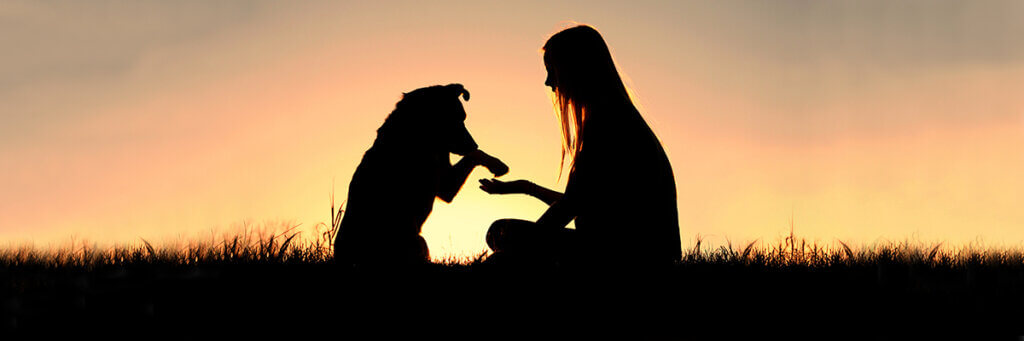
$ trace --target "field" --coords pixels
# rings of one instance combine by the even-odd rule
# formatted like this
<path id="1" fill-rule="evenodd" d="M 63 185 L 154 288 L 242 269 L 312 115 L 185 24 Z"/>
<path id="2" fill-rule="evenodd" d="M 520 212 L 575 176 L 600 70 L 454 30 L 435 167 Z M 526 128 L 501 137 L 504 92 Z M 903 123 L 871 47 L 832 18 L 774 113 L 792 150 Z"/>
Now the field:
<path id="1" fill-rule="evenodd" d="M 706 249 L 698 239 L 673 268 L 647 271 L 613 268 L 587 270 L 553 267 L 502 268 L 482 262 L 484 256 L 446 261 L 417 269 L 343 270 L 331 263 L 330 233 L 300 241 L 295 232 L 276 233 L 244 233 L 214 241 L 155 246 L 143 240 L 137 245 L 98 249 L 82 245 L 53 250 L 17 248 L 0 251 L 2 327 L 18 338 L 39 338 L 71 332 L 81 335 L 146 335 L 171 338 L 191 338 L 217 331 L 235 336 L 274 330 L 301 333 L 325 331 L 338 337 L 372 333 L 377 338 L 431 335 L 453 338 L 609 338 L 616 336 L 645 339 L 764 338 L 770 336 L 824 339 L 1017 339 L 1024 330 L 1024 251 L 917 245 L 907 242 L 853 248 L 841 243 L 826 247 L 788 236 L 774 244 L 755 243 Z"/>

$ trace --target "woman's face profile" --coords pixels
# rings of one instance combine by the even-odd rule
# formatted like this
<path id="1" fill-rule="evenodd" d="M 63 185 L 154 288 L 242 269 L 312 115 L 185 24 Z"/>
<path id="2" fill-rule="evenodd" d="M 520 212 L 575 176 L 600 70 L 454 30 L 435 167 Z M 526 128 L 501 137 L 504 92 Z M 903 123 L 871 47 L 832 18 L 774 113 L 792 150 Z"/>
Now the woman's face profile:
<path id="1" fill-rule="evenodd" d="M 554 91 L 557 85 L 557 73 L 553 69 L 549 57 L 545 52 L 544 59 L 544 64 L 547 72 L 547 76 L 545 80 L 544 85 L 551 87 L 551 90 Z"/>

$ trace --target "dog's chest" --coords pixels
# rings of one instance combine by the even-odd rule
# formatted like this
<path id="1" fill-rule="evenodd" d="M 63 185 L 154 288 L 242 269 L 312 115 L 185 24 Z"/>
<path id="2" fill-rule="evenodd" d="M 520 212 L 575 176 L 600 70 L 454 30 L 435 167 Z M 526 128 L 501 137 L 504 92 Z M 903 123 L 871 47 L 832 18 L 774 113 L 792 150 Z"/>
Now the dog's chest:
<path id="1" fill-rule="evenodd" d="M 431 153 L 411 153 L 402 159 L 402 164 L 400 167 L 404 169 L 402 177 L 403 187 L 410 189 L 408 195 L 414 195 L 418 197 L 417 199 L 428 203 L 432 203 L 439 190 L 440 185 L 450 165 L 447 158 L 447 154 Z"/>

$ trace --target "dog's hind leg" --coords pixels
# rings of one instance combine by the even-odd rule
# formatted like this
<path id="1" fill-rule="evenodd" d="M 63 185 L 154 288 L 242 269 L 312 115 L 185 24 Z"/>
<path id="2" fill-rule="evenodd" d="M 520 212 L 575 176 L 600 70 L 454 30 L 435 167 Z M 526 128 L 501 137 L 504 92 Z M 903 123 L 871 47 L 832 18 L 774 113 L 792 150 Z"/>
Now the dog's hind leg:
<path id="1" fill-rule="evenodd" d="M 368 243 L 362 248 L 365 252 L 363 259 L 364 263 L 371 264 L 397 266 L 414 266 L 430 263 L 429 251 L 425 240 L 419 235 L 411 235 L 413 236 L 392 237 L 385 240 L 375 240 L 373 244 Z"/>

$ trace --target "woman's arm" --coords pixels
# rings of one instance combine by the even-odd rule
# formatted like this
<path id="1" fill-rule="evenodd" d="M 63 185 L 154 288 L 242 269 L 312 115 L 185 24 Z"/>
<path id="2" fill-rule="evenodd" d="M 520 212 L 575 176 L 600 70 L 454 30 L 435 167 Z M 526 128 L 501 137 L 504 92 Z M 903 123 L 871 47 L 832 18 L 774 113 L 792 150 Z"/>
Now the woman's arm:
<path id="1" fill-rule="evenodd" d="M 527 194 L 536 198 L 546 203 L 550 206 L 545 212 L 537 221 L 538 224 L 556 227 L 564 227 L 575 218 L 573 206 L 571 201 L 567 200 L 564 194 L 541 186 L 526 180 L 518 180 L 507 182 L 494 179 L 480 179 L 481 189 L 492 194 Z"/>
<path id="2" fill-rule="evenodd" d="M 574 212 L 572 203 L 571 203 L 563 198 L 554 202 L 536 222 L 539 225 L 563 228 L 577 216 Z"/>
<path id="3" fill-rule="evenodd" d="M 562 198 L 563 194 L 536 184 L 526 180 L 518 180 L 507 182 L 494 179 L 480 179 L 481 184 L 480 188 L 486 192 L 493 194 L 526 194 L 536 198 L 548 205 L 552 205 L 557 201 Z"/>
<path id="4" fill-rule="evenodd" d="M 546 204 L 552 205 L 563 197 L 563 193 L 549 189 L 531 182 L 527 182 L 529 183 L 530 191 L 526 193 L 540 200 Z"/>
<path id="5" fill-rule="evenodd" d="M 580 167 L 571 172 L 567 181 L 565 192 L 561 194 L 557 200 L 551 205 L 537 221 L 538 225 L 564 228 L 571 221 L 576 218 L 579 213 L 578 207 L 583 200 L 588 200 L 585 192 L 581 192 L 580 173 Z M 577 155 L 577 161 L 581 159 Z"/>

